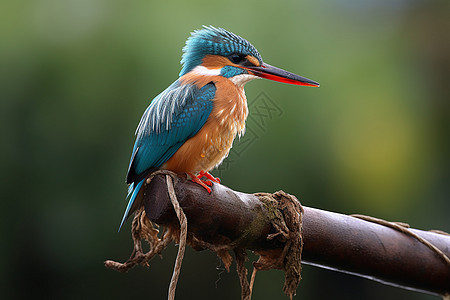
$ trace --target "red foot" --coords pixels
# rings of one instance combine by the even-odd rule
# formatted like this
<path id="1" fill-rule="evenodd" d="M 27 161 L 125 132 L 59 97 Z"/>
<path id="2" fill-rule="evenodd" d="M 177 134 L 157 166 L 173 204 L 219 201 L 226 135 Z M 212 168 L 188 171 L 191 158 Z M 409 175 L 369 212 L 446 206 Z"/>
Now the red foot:
<path id="1" fill-rule="evenodd" d="M 202 180 L 200 179 L 196 176 L 191 173 L 188 172 L 187 174 L 192 178 L 192 181 L 200 185 L 208 191 L 208 193 L 211 193 L 211 189 L 207 186 L 209 185 L 210 187 L 212 184 L 212 182 L 207 180 Z"/>
<path id="2" fill-rule="evenodd" d="M 221 180 L 217 177 L 212 176 L 209 172 L 206 172 L 202 170 L 203 171 L 200 171 L 198 176 L 197 176 L 200 180 L 203 176 L 210 180 L 217 183 L 221 183 Z"/>

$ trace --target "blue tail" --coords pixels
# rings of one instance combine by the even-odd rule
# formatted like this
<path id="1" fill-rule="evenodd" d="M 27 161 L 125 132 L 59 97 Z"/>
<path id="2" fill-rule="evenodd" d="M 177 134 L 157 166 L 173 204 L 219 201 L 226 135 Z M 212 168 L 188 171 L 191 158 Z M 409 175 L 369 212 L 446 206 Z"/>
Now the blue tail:
<path id="1" fill-rule="evenodd" d="M 128 219 L 131 208 L 145 180 L 145 178 L 139 182 L 135 187 L 135 184 L 134 183 L 130 184 L 128 191 L 127 199 L 128 197 L 129 199 L 129 201 L 127 206 L 118 231 L 120 231 L 121 228 L 126 221 Z"/>

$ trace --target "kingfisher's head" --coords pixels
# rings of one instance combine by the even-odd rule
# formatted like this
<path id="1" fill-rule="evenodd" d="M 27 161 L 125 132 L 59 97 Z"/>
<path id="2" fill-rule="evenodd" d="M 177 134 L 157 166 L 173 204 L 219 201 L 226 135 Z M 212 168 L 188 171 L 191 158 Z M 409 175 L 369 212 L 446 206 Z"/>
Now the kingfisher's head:
<path id="1" fill-rule="evenodd" d="M 182 76 L 192 71 L 202 75 L 219 75 L 228 78 L 237 84 L 242 85 L 251 80 L 259 77 L 281 82 L 292 84 L 318 87 L 319 83 L 303 77 L 272 66 L 263 62 L 259 53 L 253 45 L 243 38 L 222 28 L 216 28 L 212 26 L 203 26 L 203 29 L 194 31 L 188 39 L 184 48 L 181 62 L 183 66 L 179 75 Z"/>

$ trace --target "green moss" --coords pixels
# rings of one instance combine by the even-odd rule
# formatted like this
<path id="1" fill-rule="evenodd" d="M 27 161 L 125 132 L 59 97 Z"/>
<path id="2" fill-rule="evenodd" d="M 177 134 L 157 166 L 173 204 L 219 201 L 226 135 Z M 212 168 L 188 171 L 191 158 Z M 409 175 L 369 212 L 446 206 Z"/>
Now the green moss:
<path id="1" fill-rule="evenodd" d="M 282 218 L 282 216 L 278 209 L 275 207 L 276 203 L 267 196 L 258 196 L 258 197 L 262 204 L 262 206 L 260 205 L 256 206 L 252 209 L 256 216 L 252 222 L 243 230 L 241 237 L 233 242 L 235 245 L 246 244 L 249 242 L 253 241 L 258 238 L 264 228 L 270 224 L 273 220 L 278 218 Z"/>

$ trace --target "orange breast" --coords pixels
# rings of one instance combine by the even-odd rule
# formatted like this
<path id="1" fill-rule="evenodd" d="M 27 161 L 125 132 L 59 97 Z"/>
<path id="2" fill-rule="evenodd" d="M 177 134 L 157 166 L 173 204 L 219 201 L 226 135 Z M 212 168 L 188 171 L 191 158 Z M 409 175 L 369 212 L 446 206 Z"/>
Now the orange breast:
<path id="1" fill-rule="evenodd" d="M 213 81 L 216 86 L 216 91 L 213 109 L 207 121 L 200 131 L 193 137 L 186 141 L 179 149 L 161 168 L 171 170 L 179 173 L 186 172 L 198 173 L 200 170 L 209 171 L 221 163 L 225 157 L 227 157 L 233 142 L 237 134 L 242 135 L 245 130 L 245 123 L 248 113 L 247 103 L 243 87 L 238 87 L 228 79 L 220 76 L 201 76 L 197 77 L 187 74 L 180 79 L 186 83 L 196 83 L 200 88 L 209 82 Z"/>

